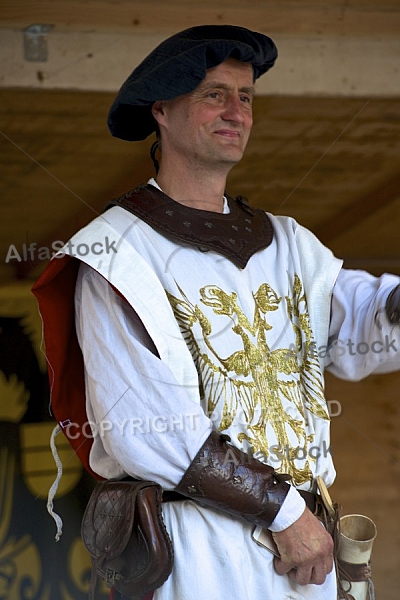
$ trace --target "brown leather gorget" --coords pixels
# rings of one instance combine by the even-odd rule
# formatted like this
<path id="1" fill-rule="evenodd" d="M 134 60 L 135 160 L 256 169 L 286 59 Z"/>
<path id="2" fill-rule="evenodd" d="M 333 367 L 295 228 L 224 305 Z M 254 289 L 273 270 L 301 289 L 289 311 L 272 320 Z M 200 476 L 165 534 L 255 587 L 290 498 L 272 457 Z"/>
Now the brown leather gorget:
<path id="1" fill-rule="evenodd" d="M 225 214 L 188 207 L 177 202 L 152 185 L 147 184 L 138 187 L 124 195 L 111 201 L 106 207 L 120 206 L 137 216 L 154 229 L 166 237 L 176 242 L 198 248 L 201 252 L 214 251 L 224 256 L 230 260 L 238 267 L 243 269 L 251 257 L 257 252 L 268 247 L 273 239 L 273 229 L 270 219 L 263 210 L 251 207 L 243 197 L 239 196 L 235 199 L 226 196 L 230 210 L 230 214 Z"/>

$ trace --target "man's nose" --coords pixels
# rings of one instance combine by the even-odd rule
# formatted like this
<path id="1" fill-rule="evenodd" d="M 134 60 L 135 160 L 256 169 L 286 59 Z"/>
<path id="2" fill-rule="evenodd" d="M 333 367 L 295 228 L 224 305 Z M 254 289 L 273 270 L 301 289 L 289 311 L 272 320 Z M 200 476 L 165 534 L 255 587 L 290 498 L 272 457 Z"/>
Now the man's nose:
<path id="1" fill-rule="evenodd" d="M 245 108 L 240 98 L 234 95 L 231 95 L 226 98 L 223 114 L 221 115 L 224 120 L 234 121 L 239 123 L 243 123 L 245 118 Z"/>

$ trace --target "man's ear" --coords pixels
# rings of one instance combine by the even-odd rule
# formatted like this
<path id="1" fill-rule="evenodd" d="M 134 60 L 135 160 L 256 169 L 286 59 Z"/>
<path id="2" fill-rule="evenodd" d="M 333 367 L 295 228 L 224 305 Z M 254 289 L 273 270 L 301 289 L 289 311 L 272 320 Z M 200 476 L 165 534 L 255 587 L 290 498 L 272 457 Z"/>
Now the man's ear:
<path id="1" fill-rule="evenodd" d="M 159 125 L 163 123 L 165 113 L 164 110 L 165 103 L 162 101 L 155 101 L 152 106 L 151 108 L 153 116 Z"/>

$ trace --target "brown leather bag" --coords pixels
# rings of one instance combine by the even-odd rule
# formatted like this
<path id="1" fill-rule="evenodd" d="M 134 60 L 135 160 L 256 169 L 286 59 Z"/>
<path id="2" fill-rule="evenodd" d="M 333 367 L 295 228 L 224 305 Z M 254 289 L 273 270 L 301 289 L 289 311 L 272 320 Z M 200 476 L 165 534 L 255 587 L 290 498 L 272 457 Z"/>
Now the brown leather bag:
<path id="1" fill-rule="evenodd" d="M 93 491 L 84 514 L 81 531 L 83 542 L 92 559 L 92 577 L 89 598 L 93 600 L 97 575 L 103 579 L 107 587 L 114 588 L 123 595 L 133 600 L 140 600 L 149 592 L 161 586 L 171 574 L 173 563 L 173 548 L 162 517 L 161 507 L 162 499 L 162 487 L 153 482 L 129 479 L 120 481 L 112 480 L 99 483 Z"/>

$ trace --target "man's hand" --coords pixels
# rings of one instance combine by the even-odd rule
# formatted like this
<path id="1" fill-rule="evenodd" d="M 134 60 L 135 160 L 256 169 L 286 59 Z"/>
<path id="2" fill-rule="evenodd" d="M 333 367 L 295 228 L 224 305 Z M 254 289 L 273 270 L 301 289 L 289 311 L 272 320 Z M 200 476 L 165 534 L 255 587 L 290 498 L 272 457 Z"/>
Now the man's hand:
<path id="1" fill-rule="evenodd" d="M 286 574 L 300 585 L 315 584 L 320 584 L 324 583 L 326 576 L 333 569 L 333 540 L 317 518 L 306 508 L 301 517 L 285 530 L 272 533 L 280 554 L 280 558 L 275 558 L 275 568 L 277 573 L 281 575 Z"/>

